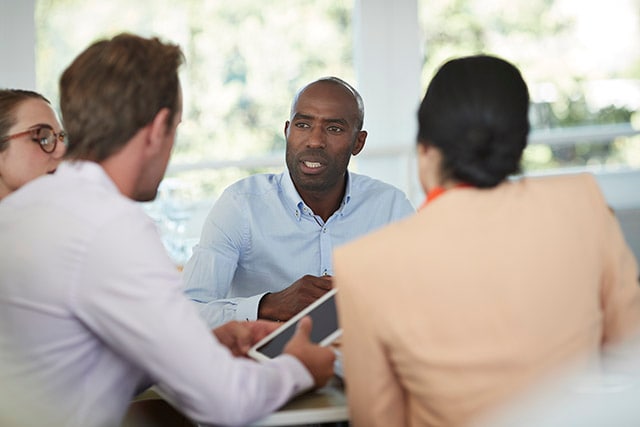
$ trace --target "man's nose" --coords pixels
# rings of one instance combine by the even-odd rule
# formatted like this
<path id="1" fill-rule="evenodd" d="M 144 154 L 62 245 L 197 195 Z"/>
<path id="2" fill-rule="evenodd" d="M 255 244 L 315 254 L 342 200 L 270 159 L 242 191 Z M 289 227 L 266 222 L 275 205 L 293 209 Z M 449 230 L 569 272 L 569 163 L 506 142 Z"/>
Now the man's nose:
<path id="1" fill-rule="evenodd" d="M 320 126 L 313 126 L 311 130 L 309 137 L 307 141 L 307 146 L 311 148 L 324 148 L 326 145 L 326 135 L 323 128 Z"/>

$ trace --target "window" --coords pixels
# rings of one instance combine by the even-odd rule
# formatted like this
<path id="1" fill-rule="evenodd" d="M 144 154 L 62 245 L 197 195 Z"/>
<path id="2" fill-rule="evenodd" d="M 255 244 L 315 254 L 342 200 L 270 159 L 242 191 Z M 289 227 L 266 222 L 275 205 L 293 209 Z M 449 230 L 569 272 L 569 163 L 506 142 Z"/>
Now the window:
<path id="1" fill-rule="evenodd" d="M 284 122 L 288 118 L 290 103 L 297 89 L 306 83 L 322 76 L 335 75 L 353 82 L 351 23 L 352 1 L 332 0 L 273 0 L 266 4 L 260 0 L 211 1 L 207 0 L 149 0 L 132 2 L 128 0 L 97 1 L 77 0 L 39 0 L 36 7 L 37 52 L 36 65 L 38 88 L 57 105 L 58 77 L 74 57 L 94 40 L 127 31 L 147 36 L 153 35 L 178 43 L 184 50 L 187 63 L 181 74 L 184 96 L 184 113 L 167 176 L 162 183 L 158 199 L 147 206 L 149 212 L 158 222 L 172 257 L 179 263 L 185 262 L 199 233 L 203 217 L 221 191 L 234 181 L 251 173 L 282 170 L 284 163 Z"/>
<path id="2" fill-rule="evenodd" d="M 640 261 L 640 155 L 640 3 L 635 0 L 610 0 L 603 2 L 572 0 L 420 0 L 420 23 L 423 30 L 425 53 L 422 82 L 425 87 L 436 67 L 451 56 L 481 53 L 495 54 L 512 62 L 520 68 L 530 90 L 532 131 L 529 144 L 523 155 L 523 170 L 525 174 L 563 173 L 567 171 L 590 171 L 595 175 L 610 206 L 614 209 L 626 238 L 636 257 Z"/>
<path id="3" fill-rule="evenodd" d="M 415 43 L 422 45 L 422 66 L 420 98 L 436 68 L 450 57 L 484 52 L 502 56 L 519 66 L 530 87 L 532 100 L 531 117 L 534 128 L 522 163 L 526 174 L 586 167 L 596 171 L 631 170 L 640 177 L 640 7 L 637 0 L 610 0 L 604 3 L 575 0 L 401 0 L 395 2 L 340 0 L 246 0 L 224 1 L 198 0 L 111 0 L 36 0 L 38 88 L 56 104 L 58 77 L 71 60 L 93 40 L 123 31 L 156 36 L 181 44 L 188 60 L 182 71 L 185 111 L 174 153 L 158 199 L 145 207 L 159 224 L 171 256 L 181 265 L 189 256 L 192 245 L 197 240 L 204 217 L 220 192 L 234 181 L 252 173 L 281 170 L 284 165 L 284 125 L 296 88 L 323 75 L 337 75 L 356 84 L 354 38 L 371 49 L 360 56 L 359 74 L 363 81 L 374 72 L 386 76 L 384 88 L 372 78 L 363 92 L 369 120 L 368 148 L 351 166 L 400 186 L 416 204 L 422 197 L 415 171 L 413 132 L 403 120 L 383 120 L 389 99 L 401 103 L 390 94 L 408 70 L 416 72 L 408 84 L 417 79 L 417 65 L 400 55 L 375 55 L 385 50 L 371 45 L 369 38 L 381 34 L 394 51 L 412 52 Z M 415 13 L 394 13 L 413 9 L 417 3 L 423 40 L 415 41 L 410 31 L 399 36 L 396 29 L 410 19 L 405 28 L 415 25 Z M 377 30 L 365 32 L 351 21 L 362 10 Z M 407 99 L 408 106 L 393 104 L 396 111 L 412 111 L 415 99 Z M 611 201 L 615 208 L 622 199 L 628 202 L 626 194 Z M 410 130 L 397 140 L 398 130 Z M 369 143 L 375 138 L 389 145 Z M 631 201 L 640 208 L 640 199 Z M 397 177 L 401 184 L 386 177 Z M 611 187 L 622 188 L 617 181 Z"/>
<path id="4" fill-rule="evenodd" d="M 612 0 L 605 2 L 587 2 L 576 0 L 421 0 L 420 18 L 424 36 L 425 59 L 422 78 L 424 88 L 439 65 L 452 56 L 482 53 L 496 54 L 512 62 L 520 68 L 529 86 L 532 101 L 531 118 L 533 129 L 531 143 L 525 152 L 523 164 L 525 171 L 587 166 L 605 168 L 640 168 L 640 23 L 640 4 L 631 0 Z"/>

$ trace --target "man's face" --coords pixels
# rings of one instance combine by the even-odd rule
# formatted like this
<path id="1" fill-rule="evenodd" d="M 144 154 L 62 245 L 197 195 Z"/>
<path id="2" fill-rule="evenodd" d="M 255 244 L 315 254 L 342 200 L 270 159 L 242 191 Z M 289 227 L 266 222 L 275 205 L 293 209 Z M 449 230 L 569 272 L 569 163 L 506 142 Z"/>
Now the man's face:
<path id="1" fill-rule="evenodd" d="M 358 130 L 358 109 L 354 97 L 345 87 L 329 82 L 317 82 L 307 87 L 299 96 L 293 108 L 291 119 L 285 123 L 286 151 L 286 163 L 298 192 L 326 193 L 344 184 L 345 175 L 351 155 L 356 155 L 362 150 L 366 137 L 366 132 Z"/>
<path id="2" fill-rule="evenodd" d="M 169 123 L 163 123 L 166 127 L 163 126 L 162 143 L 161 147 L 147 163 L 145 169 L 141 175 L 141 182 L 138 188 L 138 194 L 133 198 L 138 201 L 150 201 L 156 198 L 159 185 L 164 177 L 175 140 L 178 126 L 182 119 L 182 92 L 179 88 L 177 112 L 173 117 L 168 117 Z"/>

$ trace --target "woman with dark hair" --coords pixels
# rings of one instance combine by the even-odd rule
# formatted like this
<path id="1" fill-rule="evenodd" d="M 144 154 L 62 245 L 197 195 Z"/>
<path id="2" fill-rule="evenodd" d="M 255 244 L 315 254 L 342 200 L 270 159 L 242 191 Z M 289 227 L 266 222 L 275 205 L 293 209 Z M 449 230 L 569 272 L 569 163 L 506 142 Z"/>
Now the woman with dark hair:
<path id="1" fill-rule="evenodd" d="M 421 155 L 432 146 L 440 152 L 441 164 L 439 168 L 428 168 L 441 176 L 437 180 L 445 183 L 466 183 L 478 188 L 491 188 L 503 182 L 509 175 L 519 172 L 520 160 L 527 141 L 529 130 L 528 112 L 529 100 L 527 87 L 518 70 L 508 63 L 486 55 L 447 62 L 434 78 L 429 87 L 418 113 L 419 124 L 418 141 Z"/>
<path id="2" fill-rule="evenodd" d="M 585 367 L 598 362 L 603 349 L 628 337 L 640 323 L 640 297 L 637 264 L 593 177 L 587 174 L 537 178 L 507 179 L 518 171 L 529 130 L 527 87 L 519 71 L 510 63 L 492 56 L 472 56 L 449 61 L 434 75 L 420 107 L 417 155 L 421 182 L 428 200 L 416 215 L 335 250 L 334 257 L 339 316 L 344 333 L 342 343 L 345 377 L 353 426 L 457 426 L 467 424 L 540 379 L 567 365 Z"/>
<path id="3" fill-rule="evenodd" d="M 29 181 L 41 175 L 55 171 L 66 149 L 66 134 L 62 129 L 57 115 L 46 98 L 33 91 L 13 89 L 0 89 L 0 200 Z"/>

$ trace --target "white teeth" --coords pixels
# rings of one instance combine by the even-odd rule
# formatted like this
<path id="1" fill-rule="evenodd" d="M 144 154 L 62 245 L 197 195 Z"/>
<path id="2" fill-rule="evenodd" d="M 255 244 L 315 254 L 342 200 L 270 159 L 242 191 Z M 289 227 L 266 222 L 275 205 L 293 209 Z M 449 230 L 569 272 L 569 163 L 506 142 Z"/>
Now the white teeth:
<path id="1" fill-rule="evenodd" d="M 321 166 L 321 163 L 317 162 L 312 162 L 306 161 L 304 162 L 305 166 L 306 166 L 310 168 L 317 168 Z"/>

